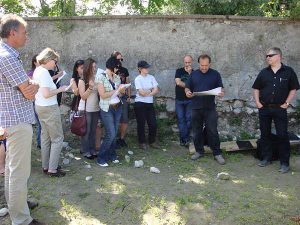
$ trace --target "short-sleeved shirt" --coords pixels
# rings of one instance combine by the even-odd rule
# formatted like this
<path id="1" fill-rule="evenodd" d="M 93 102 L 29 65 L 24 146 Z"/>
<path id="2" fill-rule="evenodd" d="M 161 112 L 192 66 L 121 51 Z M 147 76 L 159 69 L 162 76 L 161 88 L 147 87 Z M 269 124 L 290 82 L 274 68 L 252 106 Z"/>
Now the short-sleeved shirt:
<path id="1" fill-rule="evenodd" d="M 24 123 L 34 124 L 35 122 L 32 100 L 26 99 L 17 86 L 28 80 L 28 76 L 23 68 L 22 63 L 19 56 L 19 52 L 4 42 L 0 41 L 0 127 L 7 128 L 16 125 L 23 122 Z"/>
<path id="2" fill-rule="evenodd" d="M 55 95 L 51 97 L 47 98 L 44 97 L 42 92 L 42 88 L 49 88 L 50 91 L 57 89 L 57 88 L 48 70 L 41 66 L 40 66 L 36 68 L 33 74 L 33 79 L 38 83 L 40 88 L 39 89 L 35 97 L 35 104 L 39 106 L 51 106 L 59 103 L 57 101 L 57 96 Z"/>
<path id="3" fill-rule="evenodd" d="M 186 88 L 190 89 L 192 93 L 193 92 L 198 92 L 207 91 L 215 88 L 222 87 L 223 89 L 223 85 L 221 77 L 218 71 L 210 68 L 209 69 L 206 73 L 202 73 L 199 69 L 192 72 L 187 82 L 186 83 Z M 205 110 L 215 109 L 215 96 L 194 96 L 192 99 L 192 109 L 207 109 Z"/>
<path id="4" fill-rule="evenodd" d="M 105 92 L 109 92 L 113 90 L 115 90 L 114 89 L 111 83 L 110 83 L 108 75 L 105 73 L 103 73 L 103 75 L 100 79 L 99 81 L 99 78 L 96 78 L 95 81 L 97 83 L 101 83 L 104 87 Z M 111 99 L 111 98 L 102 99 L 100 95 L 100 101 L 99 103 L 100 109 L 106 112 L 110 111 L 109 110 L 109 107 Z M 113 77 L 115 88 L 116 89 L 117 89 L 121 82 L 120 78 L 119 76 L 114 74 Z"/>
<path id="5" fill-rule="evenodd" d="M 135 86 L 137 90 L 141 89 L 145 90 L 146 91 L 150 91 L 154 88 L 158 86 L 158 84 L 154 76 L 147 74 L 146 76 L 138 75 L 135 79 Z M 153 103 L 153 96 L 140 96 L 138 92 L 139 91 L 137 91 L 135 101 L 136 102 Z"/>
<path id="6" fill-rule="evenodd" d="M 286 100 L 290 91 L 299 89 L 299 82 L 296 74 L 292 68 L 283 64 L 282 64 L 281 68 L 275 73 L 273 71 L 270 66 L 263 69 L 258 75 L 252 87 L 254 89 L 260 90 L 260 96 L 259 96 L 261 104 L 283 104 Z"/>
<path id="7" fill-rule="evenodd" d="M 177 85 L 175 87 L 175 96 L 176 100 L 184 101 L 185 100 L 190 100 L 190 98 L 186 97 L 186 95 L 184 89 L 186 89 Z M 190 75 L 189 74 L 184 68 L 179 68 L 178 70 L 177 68 L 175 75 L 175 79 L 178 78 L 180 78 L 182 82 L 186 83 Z"/>

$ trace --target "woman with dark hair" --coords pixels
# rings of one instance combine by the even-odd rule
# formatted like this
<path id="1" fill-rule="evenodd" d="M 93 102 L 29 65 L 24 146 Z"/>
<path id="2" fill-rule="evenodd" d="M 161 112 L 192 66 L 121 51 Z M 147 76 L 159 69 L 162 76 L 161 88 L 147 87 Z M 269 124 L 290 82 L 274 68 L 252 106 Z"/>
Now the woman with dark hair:
<path id="1" fill-rule="evenodd" d="M 71 110 L 73 111 L 75 110 L 77 106 L 76 105 L 78 101 L 79 103 L 80 98 L 78 86 L 79 80 L 83 78 L 83 72 L 84 64 L 84 60 L 77 60 L 74 65 L 73 70 L 72 78 L 71 79 L 72 87 L 71 87 L 74 94 L 74 95 L 71 106 Z"/>
<path id="2" fill-rule="evenodd" d="M 85 110 L 87 118 L 87 131 L 85 135 L 81 139 L 81 152 L 85 158 L 89 159 L 93 159 L 96 155 L 96 148 L 95 143 L 96 129 L 98 121 L 100 107 L 99 109 L 99 102 L 97 88 L 95 84 L 96 66 L 96 61 L 90 58 L 84 61 L 83 72 L 83 78 L 79 80 L 78 86 L 81 99 L 79 105 L 78 110 Z"/>
<path id="3" fill-rule="evenodd" d="M 27 74 L 28 77 L 32 78 L 33 74 L 33 73 L 37 66 L 38 68 L 39 64 L 36 58 L 37 56 L 37 54 L 33 56 L 32 59 L 31 65 L 31 69 Z"/>
<path id="4" fill-rule="evenodd" d="M 121 103 L 118 94 L 124 89 L 124 85 L 120 84 L 121 82 L 120 77 L 116 73 L 121 63 L 114 57 L 110 57 L 106 62 L 106 70 L 100 80 L 98 84 L 98 90 L 100 97 L 100 108 L 101 120 L 104 125 L 105 129 L 105 136 L 101 145 L 100 150 L 98 154 L 97 161 L 98 165 L 102 167 L 107 167 L 110 160 L 114 163 L 119 163 L 115 150 L 116 146 L 116 139 L 117 133 L 122 111 Z"/>

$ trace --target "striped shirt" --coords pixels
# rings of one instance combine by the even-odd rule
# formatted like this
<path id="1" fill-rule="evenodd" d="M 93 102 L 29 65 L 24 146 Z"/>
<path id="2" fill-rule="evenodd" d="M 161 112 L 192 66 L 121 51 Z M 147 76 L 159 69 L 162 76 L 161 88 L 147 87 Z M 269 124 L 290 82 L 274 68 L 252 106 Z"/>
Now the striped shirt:
<path id="1" fill-rule="evenodd" d="M 103 75 L 98 82 L 96 79 L 97 84 L 98 83 L 99 83 L 103 84 L 105 92 L 109 92 L 113 90 L 113 88 L 110 82 L 107 74 L 103 74 Z M 102 99 L 100 95 L 100 100 L 99 105 L 102 110 L 106 112 L 110 111 L 109 110 L 109 107 L 111 98 Z M 116 88 L 117 89 L 121 82 L 121 80 L 119 76 L 114 74 L 113 77 L 113 78 Z"/>
<path id="2" fill-rule="evenodd" d="M 19 85 L 27 81 L 28 77 L 22 66 L 22 62 L 19 57 L 19 53 L 18 51 L 2 41 L 0 41 L 0 127 L 7 128 L 11 126 L 17 125 L 20 123 L 28 123 L 32 124 L 35 123 L 33 107 L 33 104 L 31 100 L 26 99 L 18 88 L 18 84 Z"/>

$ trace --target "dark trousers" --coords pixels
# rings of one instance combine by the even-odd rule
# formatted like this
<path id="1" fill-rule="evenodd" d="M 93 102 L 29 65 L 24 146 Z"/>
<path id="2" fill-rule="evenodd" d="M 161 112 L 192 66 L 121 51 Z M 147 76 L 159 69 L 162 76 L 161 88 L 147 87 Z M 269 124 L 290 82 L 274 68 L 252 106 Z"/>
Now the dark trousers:
<path id="1" fill-rule="evenodd" d="M 273 152 L 272 151 L 271 127 L 272 121 L 274 121 L 275 129 L 276 129 L 278 152 L 280 163 L 289 166 L 290 150 L 290 146 L 288 134 L 287 129 L 288 125 L 287 110 L 280 108 L 263 108 L 259 110 L 259 118 L 261 135 L 262 153 L 262 157 L 266 160 L 271 161 Z"/>
<path id="2" fill-rule="evenodd" d="M 176 100 L 175 103 L 176 112 L 178 123 L 179 132 L 180 138 L 180 142 L 185 142 L 189 141 L 190 132 L 191 128 L 191 117 L 192 107 L 191 109 L 192 101 L 190 100 Z"/>
<path id="3" fill-rule="evenodd" d="M 96 155 L 96 148 L 95 144 L 96 140 L 96 130 L 98 122 L 99 115 L 99 111 L 95 111 L 97 112 L 86 112 L 87 127 L 87 131 L 85 135 L 81 139 L 81 154 L 82 152 L 84 156 Z"/>
<path id="4" fill-rule="evenodd" d="M 156 117 L 155 111 L 154 108 L 153 103 L 149 103 L 137 102 L 134 105 L 134 109 L 136 116 L 137 123 L 138 141 L 141 144 L 146 143 L 145 130 L 145 125 L 146 121 L 149 129 L 149 133 L 148 140 L 150 145 L 154 142 L 155 142 L 157 130 Z"/>
<path id="5" fill-rule="evenodd" d="M 192 112 L 192 123 L 193 139 L 196 151 L 203 155 L 204 151 L 204 142 L 203 127 L 204 123 L 207 131 L 208 144 L 212 151 L 214 156 L 219 155 L 221 154 L 219 137 L 217 127 L 217 119 L 218 121 L 217 113 L 215 109 L 210 110 L 200 109 L 193 109 Z"/>

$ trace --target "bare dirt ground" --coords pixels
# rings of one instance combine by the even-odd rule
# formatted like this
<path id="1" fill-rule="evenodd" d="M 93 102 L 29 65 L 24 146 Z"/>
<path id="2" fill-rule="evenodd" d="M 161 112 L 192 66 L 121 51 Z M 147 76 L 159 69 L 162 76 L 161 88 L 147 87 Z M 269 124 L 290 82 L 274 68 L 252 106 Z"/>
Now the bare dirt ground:
<path id="1" fill-rule="evenodd" d="M 79 141 L 70 135 L 66 137 L 72 148 L 71 152 L 75 155 L 70 164 L 64 167 L 67 172 L 66 178 L 49 178 L 41 172 L 40 151 L 36 149 L 32 149 L 32 171 L 29 183 L 29 198 L 39 202 L 39 207 L 30 212 L 33 217 L 52 225 L 74 224 L 78 225 L 115 224 L 177 224 L 204 225 L 208 224 L 217 225 L 233 225 L 237 224 L 254 225 L 276 224 L 280 225 L 297 224 L 290 219 L 300 214 L 300 160 L 299 149 L 294 150 L 291 160 L 292 173 L 284 174 L 278 173 L 279 161 L 265 168 L 257 167 L 257 160 L 249 153 L 238 153 L 224 154 L 228 164 L 222 166 L 217 164 L 210 153 L 198 161 L 191 161 L 187 149 L 179 146 L 173 137 L 165 137 L 164 146 L 159 150 L 150 149 L 147 153 L 138 149 L 135 140 L 131 140 L 129 149 L 120 149 L 118 152 L 121 164 L 117 165 L 111 165 L 107 168 L 101 168 L 93 161 L 86 161 L 79 153 Z M 3 187 L 4 178 L 0 178 L 0 208 L 5 206 Z M 231 177 L 228 181 L 215 179 L 219 172 L 228 172 Z M 143 168 L 133 168 L 134 160 L 142 160 L 146 163 Z M 134 151 L 130 163 L 125 162 L 124 157 L 128 150 Z M 151 166 L 159 167 L 161 174 L 155 174 L 148 172 Z M 9 215 L 0 220 L 0 224 L 10 225 Z M 88 176 L 94 176 L 91 181 L 84 180 Z M 88 164 L 92 165 L 90 169 L 84 167 Z"/>

